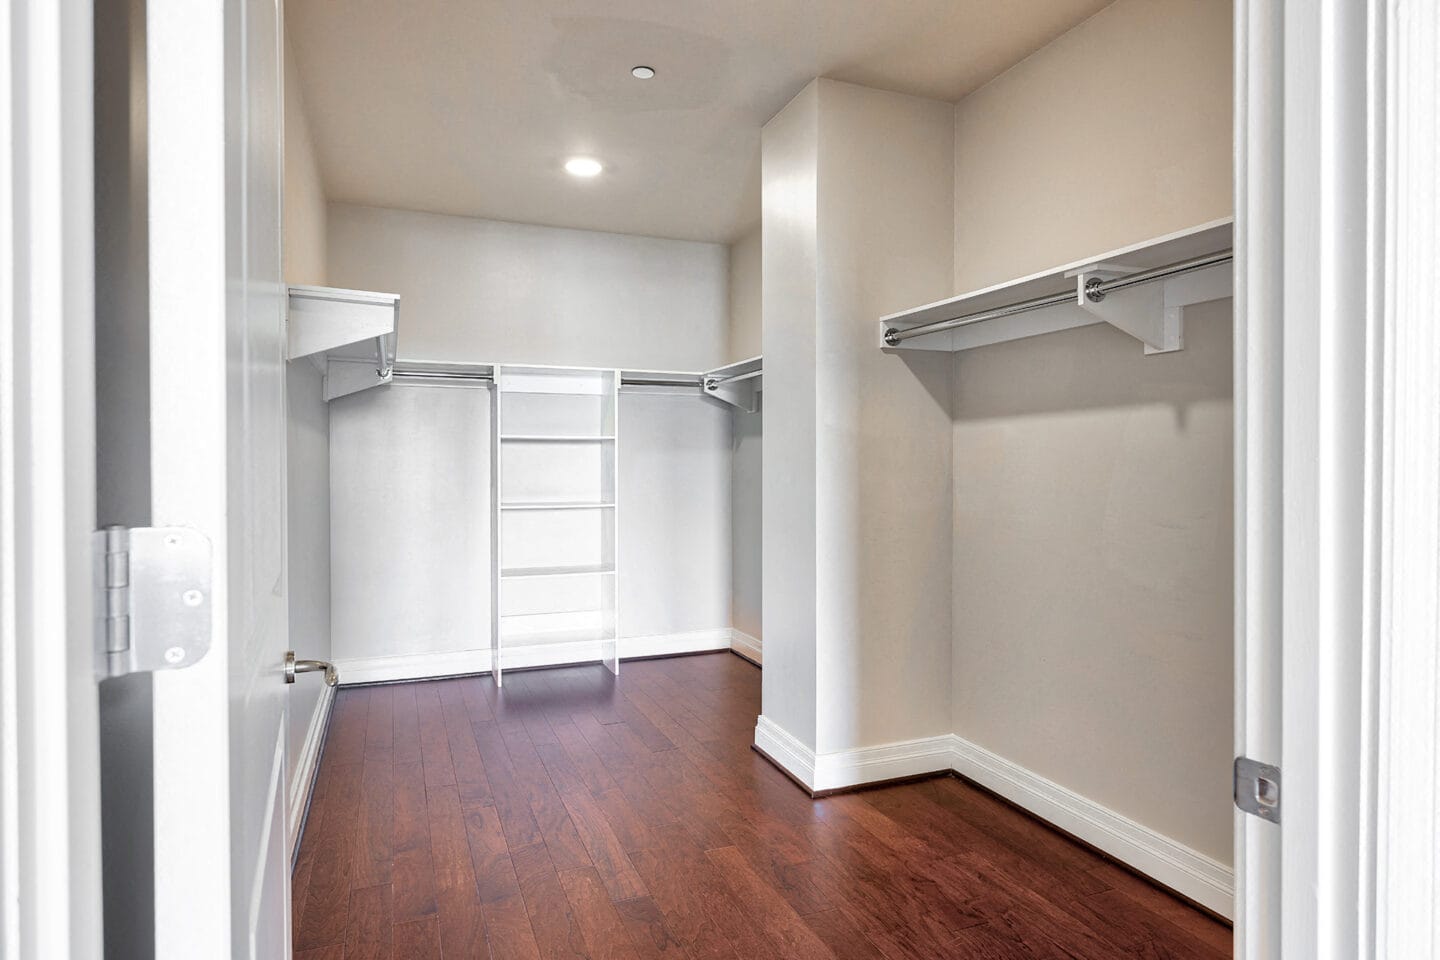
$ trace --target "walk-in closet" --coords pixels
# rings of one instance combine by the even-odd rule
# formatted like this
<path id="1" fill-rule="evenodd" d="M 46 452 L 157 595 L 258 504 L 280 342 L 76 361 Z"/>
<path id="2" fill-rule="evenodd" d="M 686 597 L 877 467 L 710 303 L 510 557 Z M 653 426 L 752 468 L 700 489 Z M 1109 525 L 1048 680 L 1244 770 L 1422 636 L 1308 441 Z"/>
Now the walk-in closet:
<path id="1" fill-rule="evenodd" d="M 334 666 L 335 688 L 303 666 L 290 695 L 288 830 L 297 957 L 350 957 L 383 940 L 397 956 L 775 956 L 792 957 L 1229 956 L 1234 900 L 1234 255 L 1232 10 L 1221 0 L 1148 0 L 814 5 L 286 2 L 283 19 L 287 474 L 285 595 L 295 656 Z"/>

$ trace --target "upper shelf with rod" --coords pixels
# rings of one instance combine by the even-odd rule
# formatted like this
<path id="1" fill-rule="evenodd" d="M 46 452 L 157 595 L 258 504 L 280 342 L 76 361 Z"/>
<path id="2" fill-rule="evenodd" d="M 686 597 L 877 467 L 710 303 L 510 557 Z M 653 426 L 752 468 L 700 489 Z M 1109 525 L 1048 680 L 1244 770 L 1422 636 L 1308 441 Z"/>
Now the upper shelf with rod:
<path id="1" fill-rule="evenodd" d="M 1233 285 L 1231 264 L 1232 218 L 1225 218 L 1001 284 L 883 317 L 879 320 L 881 349 L 919 349 L 952 352 L 1101 322 L 1106 322 L 1141 341 L 1147 354 L 1182 350 L 1184 307 L 1232 296 Z"/>
<path id="2" fill-rule="evenodd" d="M 309 357 L 325 376 L 324 396 L 327 401 L 370 387 L 390 382 L 393 374 L 398 326 L 399 296 L 394 294 L 311 286 L 292 285 L 288 289 L 287 329 L 287 360 Z"/>

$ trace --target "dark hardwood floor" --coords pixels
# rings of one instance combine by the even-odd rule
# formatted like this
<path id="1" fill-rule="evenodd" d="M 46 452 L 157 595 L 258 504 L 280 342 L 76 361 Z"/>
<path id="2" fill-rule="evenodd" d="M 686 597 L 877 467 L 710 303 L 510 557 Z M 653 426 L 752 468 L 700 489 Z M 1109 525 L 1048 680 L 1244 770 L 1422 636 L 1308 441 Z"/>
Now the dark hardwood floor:
<path id="1" fill-rule="evenodd" d="M 749 747 L 760 702 L 760 671 L 736 656 L 721 654 L 623 663 L 618 683 L 600 665 L 508 674 L 501 693 L 486 676 L 340 690 L 293 881 L 294 937 L 298 960 L 465 958 L 937 958 L 1198 958 L 1230 957 L 1229 929 L 964 782 L 944 778 L 812 800 Z"/>

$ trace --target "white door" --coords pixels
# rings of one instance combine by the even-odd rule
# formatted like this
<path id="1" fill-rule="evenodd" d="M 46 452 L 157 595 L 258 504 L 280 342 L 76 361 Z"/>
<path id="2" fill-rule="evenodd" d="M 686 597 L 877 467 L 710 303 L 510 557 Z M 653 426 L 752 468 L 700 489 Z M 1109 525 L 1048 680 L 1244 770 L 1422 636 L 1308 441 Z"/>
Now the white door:
<path id="1" fill-rule="evenodd" d="M 100 956 L 102 939 L 99 753 L 90 571 L 95 505 L 91 197 L 91 10 L 88 1 L 12 0 L 0 13 L 0 413 L 0 956 L 17 960 Z"/>
<path id="2" fill-rule="evenodd" d="M 1436 68 L 1440 23 L 1432 4 L 1395 0 L 1242 0 L 1237 5 L 1237 634 L 1237 753 L 1280 768 L 1278 822 L 1236 815 L 1237 955 L 1256 960 L 1342 960 L 1433 955 L 1436 945 L 1436 722 L 1440 675 L 1435 655 L 1437 523 L 1436 417 L 1439 359 L 1434 320 L 1437 235 Z"/>
<path id="3" fill-rule="evenodd" d="M 130 474 L 103 473 L 102 501 L 143 500 L 150 526 L 198 529 L 213 545 L 209 652 L 191 666 L 152 673 L 147 690 L 132 691 L 130 707 L 149 711 L 131 726 L 106 724 L 106 843 L 125 833 L 121 815 L 139 815 L 109 788 L 134 759 L 148 760 L 150 795 L 150 850 L 130 850 L 132 886 L 117 890 L 107 862 L 107 907 L 130 897 L 132 910 L 108 910 L 106 933 L 123 956 L 152 947 L 157 960 L 289 956 L 288 877 L 284 803 L 286 708 L 283 664 L 287 643 L 285 560 L 284 292 L 280 272 L 280 21 L 276 0 L 150 0 L 144 6 L 144 212 L 149 271 L 143 318 L 122 342 L 147 344 L 144 350 L 117 350 L 103 358 L 149 388 L 134 417 L 106 407 L 104 435 L 148 448 L 148 461 Z M 111 368 L 101 385 L 127 379 Z"/>

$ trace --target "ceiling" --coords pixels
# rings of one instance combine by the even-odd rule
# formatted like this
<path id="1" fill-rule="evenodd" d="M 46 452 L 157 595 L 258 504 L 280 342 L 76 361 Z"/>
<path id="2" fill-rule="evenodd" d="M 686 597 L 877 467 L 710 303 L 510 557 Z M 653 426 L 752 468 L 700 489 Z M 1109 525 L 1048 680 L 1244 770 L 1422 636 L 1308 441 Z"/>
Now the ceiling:
<path id="1" fill-rule="evenodd" d="M 1100 9 L 1111 0 L 534 0 L 288 0 L 287 27 L 327 196 L 334 201 L 672 238 L 728 242 L 759 221 L 759 128 L 815 75 L 944 100 L 957 100 Z M 571 155 L 593 155 L 606 166 L 592 181 L 569 177 L 561 165 Z M 651 80 L 635 80 L 629 70 L 640 63 L 657 70 Z"/>

